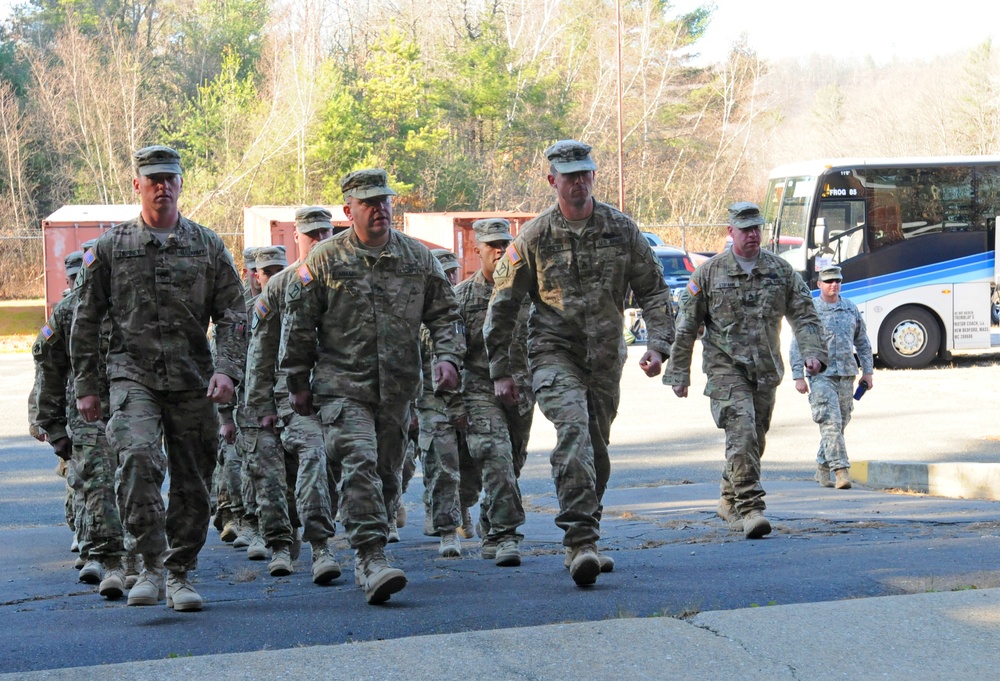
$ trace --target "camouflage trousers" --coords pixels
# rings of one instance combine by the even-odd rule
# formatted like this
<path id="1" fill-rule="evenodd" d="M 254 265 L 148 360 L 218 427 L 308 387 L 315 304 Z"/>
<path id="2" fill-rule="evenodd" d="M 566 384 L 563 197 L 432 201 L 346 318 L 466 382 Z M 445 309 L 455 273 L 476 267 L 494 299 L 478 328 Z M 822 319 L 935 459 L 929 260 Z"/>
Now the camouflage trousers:
<path id="1" fill-rule="evenodd" d="M 471 455 L 469 451 L 467 434 L 466 430 L 460 430 L 456 433 L 458 442 L 460 479 L 459 486 L 459 502 L 461 508 L 471 508 L 480 502 L 480 494 L 482 490 L 482 473 L 477 462 Z"/>
<path id="2" fill-rule="evenodd" d="M 292 541 L 293 523 L 290 517 L 290 508 L 294 509 L 293 484 L 289 485 L 289 472 L 293 481 L 297 468 L 297 462 L 288 458 L 276 434 L 263 428 L 244 426 L 238 429 L 237 448 L 243 452 L 244 466 L 248 480 L 247 486 L 254 496 L 255 517 L 266 545 L 271 548 L 290 545 Z"/>
<path id="3" fill-rule="evenodd" d="M 460 467 L 457 429 L 449 417 L 447 406 L 442 398 L 431 395 L 422 395 L 417 401 L 417 413 L 419 425 L 418 443 L 423 464 L 424 488 L 423 500 L 432 520 L 433 529 L 438 534 L 455 531 L 462 521 L 459 500 Z"/>
<path id="4" fill-rule="evenodd" d="M 335 521 L 339 500 L 337 488 L 340 479 L 339 466 L 334 465 L 331 457 L 327 453 L 322 424 L 317 416 L 301 416 L 289 410 L 281 412 L 279 420 L 279 437 L 284 451 L 298 462 L 294 485 L 297 515 L 303 529 L 303 540 L 307 542 L 321 542 L 335 536 Z"/>
<path id="5" fill-rule="evenodd" d="M 125 528 L 135 539 L 135 552 L 146 555 L 163 556 L 165 566 L 172 571 L 186 571 L 196 568 L 198 554 L 206 540 L 210 510 L 209 486 L 216 455 L 216 423 L 213 405 L 204 394 L 204 389 L 185 391 L 159 391 L 127 379 L 113 379 L 111 383 L 111 416 L 107 428 L 107 437 L 119 460 L 118 495 Z M 169 470 L 169 507 L 164 507 L 161 488 Z"/>
<path id="6" fill-rule="evenodd" d="M 816 461 L 820 465 L 826 465 L 832 470 L 849 468 L 844 432 L 850 420 L 854 405 L 853 395 L 855 376 L 828 376 L 821 374 L 809 379 L 810 385 L 809 401 L 814 422 L 819 424 L 821 439 Z"/>
<path id="7" fill-rule="evenodd" d="M 400 492 L 401 474 L 408 428 L 410 406 L 408 402 L 371 404 L 349 398 L 315 395 L 323 428 L 327 451 L 335 463 L 341 466 L 342 476 L 340 487 L 340 515 L 351 547 L 356 549 L 368 545 L 386 545 L 388 532 L 387 509 L 392 507 Z"/>
<path id="8" fill-rule="evenodd" d="M 124 556 L 124 532 L 119 512 L 115 481 L 118 459 L 107 440 L 104 423 L 87 423 L 79 422 L 72 425 L 72 458 L 67 467 L 67 478 L 74 490 L 76 512 L 75 527 L 81 555 L 96 560 L 113 561 Z"/>
<path id="9" fill-rule="evenodd" d="M 744 516 L 752 510 L 764 510 L 764 490 L 760 482 L 761 460 L 766 445 L 766 434 L 770 426 L 775 400 L 776 387 L 772 386 L 760 386 L 740 376 L 726 376 L 724 382 L 711 382 L 706 392 L 710 398 L 711 411 L 717 427 L 726 430 L 726 464 L 723 471 L 720 491 L 722 497 L 734 504 L 738 512 Z"/>
<path id="10" fill-rule="evenodd" d="M 480 473 L 483 496 L 480 511 L 480 524 L 485 537 L 492 541 L 500 541 L 507 538 L 521 538 L 516 529 L 525 522 L 525 518 L 520 491 L 517 480 L 521 468 L 515 462 L 508 414 L 510 410 L 505 408 L 493 394 L 466 392 L 465 403 L 468 416 L 467 438 L 469 453 Z"/>
<path id="11" fill-rule="evenodd" d="M 221 471 L 217 497 L 220 510 L 228 510 L 235 519 L 241 519 L 246 514 L 246 510 L 243 499 L 243 457 L 235 445 L 226 443 L 224 439 L 220 437 L 219 444 L 221 459 Z"/>
<path id="12" fill-rule="evenodd" d="M 534 368 L 533 387 L 540 410 L 557 430 L 557 442 L 550 459 L 560 510 L 555 523 L 565 531 L 563 544 L 570 547 L 598 541 L 603 495 L 610 477 L 611 468 L 608 450 L 611 425 L 616 416 L 620 397 L 620 370 L 595 374 L 586 372 L 570 360 L 560 357 L 546 357 L 546 363 Z"/>

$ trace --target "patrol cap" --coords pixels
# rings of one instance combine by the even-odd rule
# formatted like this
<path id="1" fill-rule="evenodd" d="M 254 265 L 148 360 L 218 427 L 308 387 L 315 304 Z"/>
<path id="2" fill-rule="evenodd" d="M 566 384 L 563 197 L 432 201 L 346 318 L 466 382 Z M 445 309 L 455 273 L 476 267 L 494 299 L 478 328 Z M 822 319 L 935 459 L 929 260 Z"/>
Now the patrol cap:
<path id="1" fill-rule="evenodd" d="M 591 146 L 575 140 L 561 140 L 549 147 L 545 152 L 546 157 L 557 172 L 564 174 L 597 169 L 596 165 L 590 156 Z"/>
<path id="2" fill-rule="evenodd" d="M 295 216 L 296 229 L 301 233 L 308 234 L 323 229 L 333 229 L 332 221 L 332 214 L 325 208 L 318 206 L 307 206 L 296 209 Z"/>
<path id="3" fill-rule="evenodd" d="M 388 179 L 386 171 L 382 169 L 364 169 L 351 172 L 342 179 L 340 185 L 345 199 L 352 197 L 359 199 L 387 196 L 394 196 L 398 194 L 388 186 Z"/>
<path id="4" fill-rule="evenodd" d="M 488 243 L 500 241 L 512 241 L 513 238 L 509 231 L 510 224 L 508 220 L 501 218 L 490 218 L 475 221 L 472 226 L 476 236 L 476 241 L 483 243 Z"/>
<path id="5" fill-rule="evenodd" d="M 73 251 L 66 256 L 64 262 L 67 277 L 72 277 L 77 275 L 82 270 L 84 251 Z"/>
<path id="6" fill-rule="evenodd" d="M 461 265 L 458 260 L 456 255 L 452 252 L 446 249 L 432 249 L 431 252 L 441 265 L 446 272 L 455 269 L 459 269 Z"/>
<path id="7" fill-rule="evenodd" d="M 133 155 L 135 169 L 137 174 L 145 176 L 157 174 L 165 174 L 182 175 L 180 156 L 176 150 L 163 145 L 152 145 L 136 150 Z"/>
<path id="8" fill-rule="evenodd" d="M 729 224 L 736 228 L 745 229 L 757 226 L 763 225 L 764 221 L 758 206 L 751 202 L 738 202 L 732 204 L 728 207 L 729 213 Z"/>
<path id="9" fill-rule="evenodd" d="M 819 271 L 819 281 L 824 282 L 837 281 L 841 281 L 843 280 L 841 267 L 837 266 L 828 266 Z"/>
<path id="10" fill-rule="evenodd" d="M 256 253 L 259 247 L 245 247 L 242 253 L 244 261 L 244 267 L 247 269 L 257 269 L 256 260 Z"/>
<path id="11" fill-rule="evenodd" d="M 281 245 L 267 246 L 256 248 L 256 269 L 260 270 L 266 267 L 277 265 L 284 267 L 288 266 L 285 247 Z"/>

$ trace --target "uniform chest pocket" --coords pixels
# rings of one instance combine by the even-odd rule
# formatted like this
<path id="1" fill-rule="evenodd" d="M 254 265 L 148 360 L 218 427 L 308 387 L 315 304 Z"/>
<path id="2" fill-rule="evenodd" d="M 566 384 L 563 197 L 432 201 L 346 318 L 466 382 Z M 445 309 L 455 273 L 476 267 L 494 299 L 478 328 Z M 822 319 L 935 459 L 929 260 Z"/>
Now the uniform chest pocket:
<path id="1" fill-rule="evenodd" d="M 204 299 L 206 281 L 211 277 L 211 268 L 209 267 L 207 250 L 203 248 L 178 248 L 174 254 L 158 258 L 156 272 L 158 287 L 168 286 L 192 300 L 200 301 Z"/>
<path id="2" fill-rule="evenodd" d="M 385 286 L 385 291 L 389 301 L 394 301 L 393 309 L 396 316 L 409 320 L 420 320 L 423 315 L 424 299 L 426 290 L 424 277 L 414 274 L 393 277 Z"/>

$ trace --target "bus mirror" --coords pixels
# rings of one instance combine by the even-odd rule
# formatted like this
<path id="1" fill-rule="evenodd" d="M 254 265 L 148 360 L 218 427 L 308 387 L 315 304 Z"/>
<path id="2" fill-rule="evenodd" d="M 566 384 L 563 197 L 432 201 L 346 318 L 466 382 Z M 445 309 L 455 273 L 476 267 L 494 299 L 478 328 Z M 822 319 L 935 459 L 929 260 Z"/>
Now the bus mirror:
<path id="1" fill-rule="evenodd" d="M 825 217 L 817 217 L 813 230 L 813 246 L 818 247 L 824 247 L 828 245 L 829 241 L 829 235 L 826 223 Z"/>

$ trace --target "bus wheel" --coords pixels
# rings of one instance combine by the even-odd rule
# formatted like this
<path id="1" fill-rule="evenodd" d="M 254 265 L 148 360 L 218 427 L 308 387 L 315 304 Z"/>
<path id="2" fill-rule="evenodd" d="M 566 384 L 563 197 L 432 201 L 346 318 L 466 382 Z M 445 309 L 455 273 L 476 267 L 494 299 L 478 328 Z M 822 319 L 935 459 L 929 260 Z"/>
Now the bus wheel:
<path id="1" fill-rule="evenodd" d="M 895 368 L 920 368 L 928 365 L 937 354 L 940 348 L 941 332 L 935 316 L 922 308 L 910 306 L 899 309 L 890 314 L 882 324 L 879 334 L 879 358 L 889 366 Z"/>

